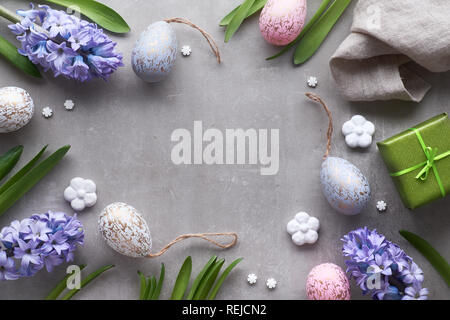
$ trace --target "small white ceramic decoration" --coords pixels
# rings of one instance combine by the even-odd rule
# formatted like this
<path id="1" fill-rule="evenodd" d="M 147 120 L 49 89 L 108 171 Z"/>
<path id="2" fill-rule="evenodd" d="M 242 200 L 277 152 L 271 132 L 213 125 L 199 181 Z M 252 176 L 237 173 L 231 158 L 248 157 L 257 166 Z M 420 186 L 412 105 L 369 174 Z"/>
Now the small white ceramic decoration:
<path id="1" fill-rule="evenodd" d="M 304 212 L 300 212 L 295 215 L 295 218 L 289 221 L 287 225 L 287 232 L 292 236 L 292 240 L 295 245 L 301 246 L 306 243 L 311 244 L 315 243 L 318 239 L 318 231 L 320 227 L 320 223 L 318 219 L 314 217 L 310 217 L 308 213 Z"/>
<path id="2" fill-rule="evenodd" d="M 377 206 L 376 204 L 377 209 L 379 212 L 383 212 L 387 209 L 387 205 L 385 201 L 381 200 L 382 201 L 377 201 Z"/>
<path id="3" fill-rule="evenodd" d="M 270 289 L 275 289 L 277 285 L 277 281 L 273 278 L 268 278 L 266 282 L 266 286 Z"/>
<path id="4" fill-rule="evenodd" d="M 64 197 L 66 201 L 70 202 L 72 208 L 76 211 L 81 211 L 88 207 L 94 206 L 97 200 L 96 189 L 96 184 L 92 180 L 76 177 L 71 180 L 69 186 L 65 189 L 64 193 Z"/>
<path id="5" fill-rule="evenodd" d="M 42 115 L 46 118 L 48 118 L 52 117 L 53 113 L 53 110 L 49 107 L 44 107 L 42 111 Z"/>
<path id="6" fill-rule="evenodd" d="M 250 285 L 252 285 L 256 284 L 257 280 L 257 278 L 256 274 L 252 273 L 247 276 L 247 280 Z"/>
<path id="7" fill-rule="evenodd" d="M 75 106 L 74 102 L 72 101 L 74 100 L 69 100 L 71 99 L 67 100 L 66 100 L 64 104 L 65 109 L 69 111 L 73 110 Z"/>
<path id="8" fill-rule="evenodd" d="M 343 124 L 342 131 L 345 137 L 345 141 L 348 146 L 352 148 L 360 147 L 362 148 L 366 148 L 370 146 L 372 142 L 372 137 L 375 131 L 375 127 L 373 123 L 367 120 L 361 115 L 355 115 L 348 121 Z"/>
<path id="9" fill-rule="evenodd" d="M 307 80 L 307 82 L 308 86 L 312 88 L 316 88 L 318 83 L 317 77 L 313 76 L 310 76 Z"/>
<path id="10" fill-rule="evenodd" d="M 23 89 L 16 87 L 4 87 L 0 89 L 0 133 L 12 132 L 20 129 L 26 125 L 32 118 L 34 111 L 34 104 L 32 99 L 28 92 Z"/>
<path id="11" fill-rule="evenodd" d="M 192 52 L 191 47 L 187 45 L 183 45 L 181 49 L 181 52 L 183 56 L 190 56 L 191 52 Z"/>

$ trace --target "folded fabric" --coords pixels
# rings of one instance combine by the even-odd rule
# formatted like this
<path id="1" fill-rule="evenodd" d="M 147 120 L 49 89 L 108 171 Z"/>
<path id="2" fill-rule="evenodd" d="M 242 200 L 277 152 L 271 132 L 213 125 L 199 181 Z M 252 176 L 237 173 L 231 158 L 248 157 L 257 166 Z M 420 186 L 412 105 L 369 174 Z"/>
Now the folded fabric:
<path id="1" fill-rule="evenodd" d="M 420 102 L 431 86 L 413 69 L 418 69 L 416 64 L 432 72 L 444 72 L 450 70 L 450 0 L 359 0 L 354 11 L 354 17 L 351 33 L 339 47 L 330 60 L 331 71 L 339 89 L 345 98 L 351 101 L 367 101 L 396 99 Z"/>

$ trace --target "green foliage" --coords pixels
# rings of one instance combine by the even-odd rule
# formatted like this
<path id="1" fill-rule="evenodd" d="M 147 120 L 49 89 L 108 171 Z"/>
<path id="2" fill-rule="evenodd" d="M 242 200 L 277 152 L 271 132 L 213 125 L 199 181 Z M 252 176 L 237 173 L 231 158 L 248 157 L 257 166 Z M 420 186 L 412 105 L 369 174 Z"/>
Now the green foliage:
<path id="1" fill-rule="evenodd" d="M 10 63 L 22 71 L 34 77 L 40 78 L 42 77 L 38 69 L 27 57 L 23 56 L 18 52 L 18 48 L 14 45 L 1 36 L 0 37 L 0 55 L 4 57 Z"/>
<path id="2" fill-rule="evenodd" d="M 214 300 L 225 280 L 234 267 L 243 259 L 241 258 L 237 259 L 230 264 L 218 278 L 220 271 L 225 262 L 224 259 L 217 260 L 217 256 L 213 256 L 209 260 L 198 274 L 193 283 L 185 299 L 188 300 Z M 150 277 L 146 277 L 139 270 L 138 273 L 140 280 L 140 300 L 155 300 L 159 299 L 160 293 L 164 279 L 164 272 L 165 274 L 164 264 L 162 264 L 160 277 L 157 283 L 155 276 Z M 192 270 L 192 260 L 189 255 L 185 260 L 178 274 L 174 287 L 172 291 L 171 300 L 180 300 L 184 299 L 190 281 Z"/>
<path id="3" fill-rule="evenodd" d="M 448 262 L 440 255 L 438 251 L 431 246 L 428 242 L 419 236 L 409 231 L 402 230 L 398 232 L 419 251 L 431 264 L 436 270 L 443 278 L 446 282 L 450 288 L 450 266 Z"/>
<path id="4" fill-rule="evenodd" d="M 90 274 L 80 282 L 80 289 L 73 289 L 68 292 L 61 300 L 69 300 L 78 292 L 82 289 L 88 284 L 103 273 L 108 270 L 114 267 L 114 265 L 107 265 L 100 268 Z M 73 275 L 75 271 L 73 273 L 65 276 L 56 286 L 44 300 L 57 300 L 58 298 L 67 287 L 67 281 L 69 277 Z M 84 269 L 87 265 L 79 265 L 80 271 Z"/>
<path id="5" fill-rule="evenodd" d="M 56 164 L 63 158 L 70 148 L 70 146 L 68 145 L 59 149 L 36 166 L 35 165 L 45 150 L 46 146 L 24 167 L 8 180 L 4 185 L 0 187 L 0 216 L 36 184 L 47 174 L 51 171 Z"/>
<path id="6" fill-rule="evenodd" d="M 62 6 L 67 7 L 84 15 L 105 29 L 112 32 L 117 33 L 126 33 L 130 31 L 130 28 L 126 22 L 117 12 L 105 5 L 99 2 L 92 0 L 45 0 L 45 1 Z"/>

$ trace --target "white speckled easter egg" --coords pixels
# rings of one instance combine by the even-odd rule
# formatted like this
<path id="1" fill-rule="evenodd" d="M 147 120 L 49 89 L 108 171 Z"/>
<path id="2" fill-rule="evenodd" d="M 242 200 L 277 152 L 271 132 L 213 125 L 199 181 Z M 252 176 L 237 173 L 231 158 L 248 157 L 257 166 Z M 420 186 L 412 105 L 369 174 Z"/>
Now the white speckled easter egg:
<path id="1" fill-rule="evenodd" d="M 174 31 L 170 24 L 164 21 L 159 21 L 148 26 L 146 30 L 141 33 L 136 42 L 132 52 L 131 62 L 134 72 L 143 80 L 151 83 L 160 81 L 166 78 L 169 74 L 175 62 L 177 54 L 177 39 Z"/>
<path id="2" fill-rule="evenodd" d="M 348 279 L 342 269 L 337 265 L 330 263 L 324 263 L 313 268 L 307 278 L 306 287 L 307 295 L 309 300 L 350 300 L 350 287 Z"/>
<path id="3" fill-rule="evenodd" d="M 331 206 L 338 211 L 346 215 L 355 215 L 360 213 L 366 206 L 370 198 L 370 187 L 367 179 L 358 168 L 346 160 L 335 157 L 328 157 L 322 164 L 320 175 L 320 179 L 323 192 Z"/>
<path id="4" fill-rule="evenodd" d="M 12 132 L 18 130 L 26 125 L 32 117 L 34 112 L 34 104 L 32 99 L 28 92 L 23 89 L 16 87 L 4 87 L 0 89 L 0 133 Z"/>
<path id="5" fill-rule="evenodd" d="M 307 10 L 306 0 L 268 0 L 261 13 L 259 21 L 260 30 L 266 41 L 272 44 L 280 46 L 286 45 L 294 40 L 300 33 L 304 26 Z"/>
<path id="6" fill-rule="evenodd" d="M 132 257 L 143 257 L 151 253 L 152 244 L 150 231 L 146 222 L 140 213 L 133 207 L 127 204 L 118 202 L 109 205 L 103 210 L 99 217 L 99 230 L 107 243 L 116 251 L 124 255 Z"/>

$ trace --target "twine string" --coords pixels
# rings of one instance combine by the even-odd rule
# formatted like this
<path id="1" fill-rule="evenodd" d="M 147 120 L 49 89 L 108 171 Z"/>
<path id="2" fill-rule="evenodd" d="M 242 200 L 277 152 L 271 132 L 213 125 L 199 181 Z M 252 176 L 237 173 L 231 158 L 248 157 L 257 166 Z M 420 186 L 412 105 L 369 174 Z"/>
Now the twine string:
<path id="1" fill-rule="evenodd" d="M 210 34 L 206 31 L 193 23 L 187 19 L 183 18 L 175 17 L 176 18 L 165 19 L 164 21 L 168 23 L 178 23 L 185 24 L 197 30 L 204 36 L 217 59 L 218 63 L 221 63 L 221 59 L 219 49 L 217 44 L 211 34 Z"/>
<path id="2" fill-rule="evenodd" d="M 326 151 L 323 157 L 324 160 L 328 157 L 331 149 L 331 142 L 333 131 L 333 122 L 332 115 L 330 110 L 320 97 L 312 93 L 305 93 L 305 95 L 310 99 L 322 105 L 322 106 L 326 112 L 329 119 L 329 121 L 327 133 L 327 144 Z"/>
<path id="3" fill-rule="evenodd" d="M 165 253 L 170 247 L 179 242 L 189 238 L 200 238 L 213 244 L 223 249 L 227 249 L 234 246 L 237 243 L 238 237 L 237 233 L 233 232 L 228 232 L 226 233 L 207 233 L 187 234 L 181 235 L 176 238 L 161 249 L 158 253 L 152 254 L 147 255 L 148 258 L 153 258 L 158 257 Z M 233 238 L 231 242 L 224 244 L 217 242 L 209 237 L 219 237 L 221 236 L 229 236 Z"/>

